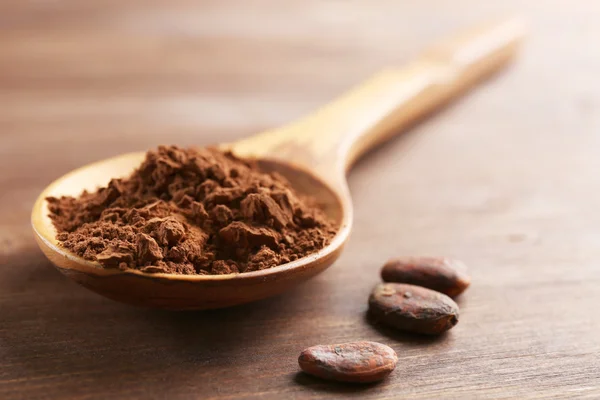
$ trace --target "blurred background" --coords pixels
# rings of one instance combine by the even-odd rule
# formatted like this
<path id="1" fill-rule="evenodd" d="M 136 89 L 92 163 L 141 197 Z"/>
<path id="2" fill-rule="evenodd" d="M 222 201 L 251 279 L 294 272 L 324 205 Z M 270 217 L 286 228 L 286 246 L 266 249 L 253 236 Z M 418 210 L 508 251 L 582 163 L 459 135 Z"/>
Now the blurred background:
<path id="1" fill-rule="evenodd" d="M 399 366 L 396 379 L 352 394 L 358 397 L 401 395 L 405 398 L 498 398 L 524 398 L 530 395 L 599 398 L 599 321 L 592 311 L 600 304 L 598 253 L 600 246 L 600 111 L 600 2 L 594 0 L 494 1 L 468 0 L 245 0 L 1 0 L 0 9 L 0 351 L 0 398 L 21 393 L 23 398 L 60 397 L 66 393 L 86 398 L 189 398 L 200 393 L 229 398 L 281 398 L 281 393 L 317 396 L 347 391 L 297 377 L 296 355 L 301 348 L 322 342 L 367 339 L 389 344 L 410 361 Z M 402 65 L 431 43 L 458 30 L 511 14 L 522 14 L 529 23 L 529 37 L 514 64 L 449 107 L 367 156 L 353 171 L 349 180 L 356 210 L 355 230 L 340 260 L 331 269 L 287 296 L 240 308 L 201 314 L 165 314 L 130 308 L 106 300 L 62 278 L 36 248 L 28 220 L 34 200 L 48 183 L 78 166 L 125 152 L 147 149 L 160 144 L 200 145 L 233 140 L 279 125 L 310 112 L 381 69 Z M 461 322 L 449 337 L 435 343 L 388 337 L 362 321 L 367 298 L 383 262 L 390 256 L 424 254 L 454 256 L 472 266 L 473 286 L 461 302 Z"/>
<path id="2" fill-rule="evenodd" d="M 230 139 L 279 125 L 314 109 L 384 67 L 400 66 L 434 40 L 459 29 L 516 12 L 529 18 L 532 33 L 516 69 L 503 79 L 502 89 L 511 96 L 482 96 L 469 103 L 481 113 L 502 113 L 503 119 L 529 129 L 565 126 L 572 132 L 584 130 L 591 117 L 587 111 L 597 105 L 600 82 L 594 79 L 600 60 L 595 42 L 600 36 L 600 29 L 593 16 L 600 12 L 595 1 L 506 1 L 500 2 L 428 0 L 424 1 L 373 0 L 369 1 L 327 0 L 285 1 L 254 0 L 246 1 L 170 1 L 114 0 L 92 1 L 66 0 L 3 0 L 0 4 L 0 131 L 8 139 L 3 151 L 15 151 L 14 137 L 36 139 L 29 145 L 38 148 L 59 140 L 65 152 L 45 155 L 47 162 L 56 157 L 71 159 L 74 167 L 88 160 L 83 148 L 93 146 L 98 157 L 166 142 L 187 144 L 207 142 L 205 137 Z M 115 137 L 121 149 L 111 149 Z M 460 114 L 452 120 L 461 124 Z"/>

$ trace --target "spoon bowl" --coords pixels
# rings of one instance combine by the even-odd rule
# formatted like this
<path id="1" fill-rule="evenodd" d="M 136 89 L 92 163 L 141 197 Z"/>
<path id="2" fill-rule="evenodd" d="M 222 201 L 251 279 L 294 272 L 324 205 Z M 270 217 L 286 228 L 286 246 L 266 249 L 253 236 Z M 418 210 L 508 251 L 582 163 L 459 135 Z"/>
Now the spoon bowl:
<path id="1" fill-rule="evenodd" d="M 47 196 L 77 196 L 84 190 L 93 190 L 108 183 L 111 178 L 127 177 L 140 165 L 145 156 L 144 152 L 126 154 L 87 165 L 60 178 L 47 187 L 37 200 L 34 207 L 32 217 L 36 240 L 44 253 L 60 272 L 89 289 L 113 300 L 140 306 L 171 309 L 200 309 L 225 307 L 257 300 L 279 294 L 323 271 L 337 259 L 350 232 L 352 209 L 350 205 L 327 185 L 314 175 L 297 167 L 265 159 L 258 162 L 264 172 L 278 172 L 292 182 L 298 192 L 312 195 L 324 211 L 339 227 L 338 232 L 327 247 L 307 257 L 273 268 L 240 274 L 218 275 L 190 275 L 155 273 L 146 273 L 135 270 L 106 269 L 96 262 L 86 260 L 62 248 L 56 238 L 57 233 L 49 216 Z"/>
<path id="2" fill-rule="evenodd" d="M 269 269 L 230 275 L 186 275 L 142 272 L 137 270 L 106 269 L 95 262 L 86 260 L 62 248 L 56 238 L 56 231 L 49 216 L 47 197 L 77 196 L 84 190 L 92 191 L 107 184 L 111 178 L 127 178 L 142 162 L 146 153 L 129 153 L 94 163 L 71 172 L 52 183 L 39 195 L 32 212 L 32 224 L 37 242 L 48 259 L 65 275 L 93 291 L 111 299 L 134 305 L 170 309 L 198 309 L 219 308 L 250 302 L 282 293 L 323 271 L 338 258 L 349 236 L 353 218 L 352 204 L 345 177 L 354 161 L 373 146 L 400 132 L 404 128 L 453 98 L 508 62 L 512 57 L 523 34 L 523 25 L 519 19 L 510 19 L 459 35 L 431 49 L 404 68 L 384 71 L 311 115 L 278 129 L 265 132 L 244 140 L 218 146 L 241 157 L 256 159 L 264 172 L 277 172 L 286 177 L 296 191 L 314 197 L 323 210 L 338 226 L 337 234 L 325 248 L 301 259 Z"/>

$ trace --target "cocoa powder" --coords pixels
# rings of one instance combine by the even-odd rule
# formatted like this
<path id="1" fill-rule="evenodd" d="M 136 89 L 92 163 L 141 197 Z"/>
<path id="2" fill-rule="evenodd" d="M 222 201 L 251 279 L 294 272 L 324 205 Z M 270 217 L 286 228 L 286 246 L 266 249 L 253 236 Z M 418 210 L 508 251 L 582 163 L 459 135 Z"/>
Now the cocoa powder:
<path id="1" fill-rule="evenodd" d="M 207 274 L 225 274 L 261 270 L 296 260 L 326 247 L 337 229 L 312 198 L 295 193 L 287 180 L 276 173 L 263 173 L 257 164 L 211 148 L 184 148 L 161 146 L 157 150 L 148 152 L 142 165 L 128 178 L 111 180 L 108 186 L 93 192 L 84 192 L 78 197 L 48 198 L 50 215 L 57 230 L 57 239 L 65 248 L 86 259 L 96 261 L 106 268 L 135 269 L 151 273 Z"/>

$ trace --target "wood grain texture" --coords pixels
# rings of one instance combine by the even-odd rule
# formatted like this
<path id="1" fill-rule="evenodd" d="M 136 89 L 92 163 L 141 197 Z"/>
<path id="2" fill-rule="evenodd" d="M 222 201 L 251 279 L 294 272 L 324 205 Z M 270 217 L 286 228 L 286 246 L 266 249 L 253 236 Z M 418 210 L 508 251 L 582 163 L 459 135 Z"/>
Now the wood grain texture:
<path id="1" fill-rule="evenodd" d="M 131 0 L 32 2 L 4 0 L 0 5 L 0 399 L 211 398 L 590 398 L 600 398 L 600 319 L 595 311 L 600 303 L 600 178 L 600 95 L 597 2 L 556 0 L 540 2 L 508 1 L 501 4 L 471 0 L 404 2 L 377 0 L 366 2 L 334 1 L 151 1 Z M 354 233 L 339 261 L 326 272 L 284 296 L 232 309 L 192 313 L 170 313 L 133 308 L 108 301 L 76 285 L 56 272 L 36 247 L 29 225 L 29 214 L 36 196 L 49 182 L 72 169 L 95 160 L 164 143 L 203 144 L 233 140 L 278 125 L 309 112 L 385 66 L 402 64 L 430 41 L 460 27 L 513 10 L 522 10 L 531 22 L 531 36 L 518 63 L 488 85 L 360 161 L 349 177 L 356 215 Z M 400 335 L 369 325 L 364 318 L 368 294 L 379 278 L 379 268 L 389 256 L 417 254 L 446 255 L 464 260 L 471 268 L 473 284 L 460 300 L 461 321 L 448 335 L 435 341 Z M 296 359 L 302 348 L 319 343 L 339 343 L 354 340 L 376 340 L 394 347 L 400 358 L 398 369 L 383 384 L 361 388 L 326 383 L 299 374 Z"/>

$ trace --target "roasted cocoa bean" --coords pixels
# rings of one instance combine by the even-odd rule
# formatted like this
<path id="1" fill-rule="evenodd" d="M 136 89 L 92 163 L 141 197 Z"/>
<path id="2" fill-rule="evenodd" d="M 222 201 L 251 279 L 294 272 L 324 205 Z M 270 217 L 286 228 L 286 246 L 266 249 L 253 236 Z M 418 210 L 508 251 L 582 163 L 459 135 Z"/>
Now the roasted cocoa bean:
<path id="1" fill-rule="evenodd" d="M 389 375 L 395 368 L 398 358 L 394 350 L 387 346 L 376 342 L 362 341 L 332 345 L 320 345 L 307 348 L 300 355 L 298 361 L 301 369 L 307 373 L 325 379 L 346 382 L 357 382 L 364 383 L 380 381 Z"/>
<path id="2" fill-rule="evenodd" d="M 381 283 L 375 287 L 369 299 L 369 311 L 374 321 L 382 323 L 403 331 L 432 335 L 440 334 L 450 329 L 458 323 L 459 309 L 456 303 L 449 297 L 441 293 L 425 288 L 413 285 L 392 283 Z"/>
<path id="3" fill-rule="evenodd" d="M 405 283 L 424 287 L 438 291 L 452 297 L 459 295 L 470 285 L 470 278 L 466 271 L 466 267 L 461 261 L 440 257 L 399 257 L 388 261 L 381 270 L 381 277 L 385 282 Z"/>

